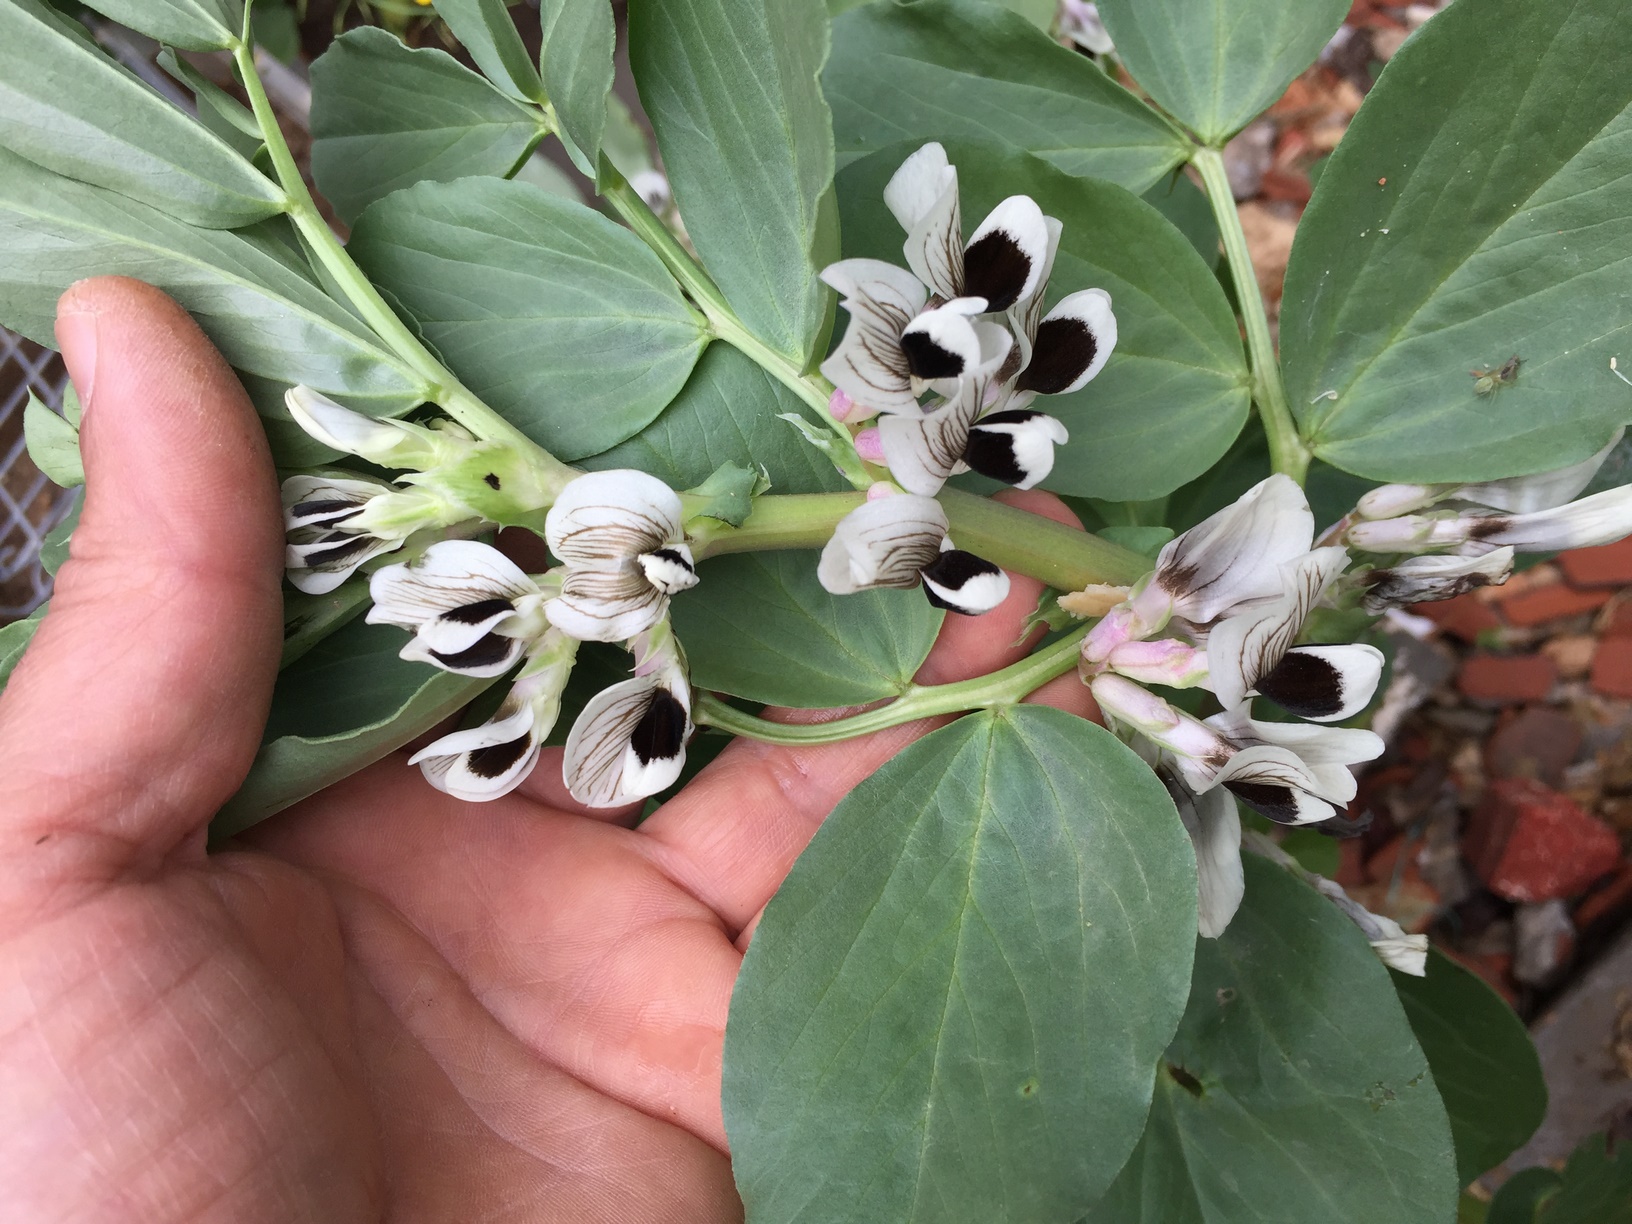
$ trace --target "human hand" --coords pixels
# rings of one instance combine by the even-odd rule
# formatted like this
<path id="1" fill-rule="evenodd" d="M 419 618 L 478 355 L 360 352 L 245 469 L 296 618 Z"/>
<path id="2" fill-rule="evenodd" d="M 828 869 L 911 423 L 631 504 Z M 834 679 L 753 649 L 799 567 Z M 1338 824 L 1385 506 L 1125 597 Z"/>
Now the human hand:
<path id="1" fill-rule="evenodd" d="M 0 827 L 0 1173 L 9 1219 L 65 1221 L 449 1220 L 706 1221 L 739 1219 L 718 1098 L 728 996 L 756 918 L 822 819 L 853 785 L 935 723 L 917 723 L 839 744 L 797 748 L 738 741 L 637 830 L 633 810 L 586 812 L 565 796 L 557 751 L 516 794 L 475 807 L 432 790 L 396 755 L 257 828 L 230 852 L 205 855 L 206 823 L 248 770 L 265 721 L 279 647 L 282 534 L 276 477 L 254 411 L 227 366 L 175 303 L 139 282 L 108 278 L 76 284 L 62 300 L 58 336 L 83 401 L 87 504 L 50 612 L 0 702 L 0 748 L 10 791 Z M 1016 575 L 1006 604 L 979 620 L 950 617 L 919 679 L 946 683 L 1011 663 L 1039 584 Z M 1067 675 L 1036 697 L 1086 714 L 1087 692 Z M 1012 494 L 1010 501 L 1066 522 L 1070 513 L 1046 494 Z"/>

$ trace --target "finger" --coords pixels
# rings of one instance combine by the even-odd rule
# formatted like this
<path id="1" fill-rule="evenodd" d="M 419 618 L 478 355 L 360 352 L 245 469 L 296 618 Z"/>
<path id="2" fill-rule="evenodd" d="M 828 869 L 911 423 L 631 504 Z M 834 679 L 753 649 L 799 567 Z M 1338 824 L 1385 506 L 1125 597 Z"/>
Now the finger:
<path id="1" fill-rule="evenodd" d="M 0 701 L 0 759 L 5 761 L 8 792 L 0 838 L 31 853 L 4 855 L 26 878 L 60 879 L 65 872 L 103 878 L 135 863 L 160 859 L 184 843 L 202 853 L 202 824 L 240 782 L 256 748 L 276 671 L 281 633 L 281 516 L 275 472 L 255 413 L 230 369 L 183 310 L 160 291 L 126 278 L 97 278 L 71 286 L 59 304 L 58 339 L 82 404 L 81 444 L 87 479 L 85 506 L 49 612 Z"/>
<path id="2" fill-rule="evenodd" d="M 895 727 L 864 737 L 827 745 L 787 746 L 743 740 L 733 744 L 686 789 L 640 826 L 663 870 L 720 914 L 733 931 L 742 928 L 767 901 L 827 814 L 847 792 L 906 746 L 947 720 L 929 719 Z M 1042 583 L 1012 574 L 1010 596 L 995 610 L 977 619 L 948 615 L 931 654 L 917 675 L 919 684 L 943 684 L 987 674 L 1025 657 L 1031 638 L 1022 627 L 1036 606 Z M 1039 492 L 1006 492 L 1002 501 L 1080 529 L 1072 513 L 1054 496 Z"/>

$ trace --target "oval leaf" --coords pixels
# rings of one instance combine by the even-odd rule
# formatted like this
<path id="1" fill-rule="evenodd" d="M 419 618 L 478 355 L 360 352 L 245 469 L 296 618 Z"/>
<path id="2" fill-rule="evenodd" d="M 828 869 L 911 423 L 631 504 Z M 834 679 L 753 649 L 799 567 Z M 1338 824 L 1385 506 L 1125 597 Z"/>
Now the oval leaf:
<path id="1" fill-rule="evenodd" d="M 565 460 L 596 453 L 628 438 L 652 421 L 681 389 L 707 341 L 701 322 L 655 254 L 633 234 L 592 210 L 524 183 L 470 177 L 451 184 L 422 183 L 373 204 L 359 219 L 348 249 L 366 272 L 418 321 L 423 334 L 467 386 L 534 439 Z"/>
<path id="2" fill-rule="evenodd" d="M 1546 1111 L 1547 1093 L 1539 1058 L 1526 1029 L 1512 1009 L 1477 976 L 1433 950 L 1425 978 L 1391 973 L 1402 1006 L 1429 1062 L 1450 1121 L 1456 1151 L 1459 1181 L 1465 1185 L 1504 1160 L 1534 1134 Z"/>
<path id="3" fill-rule="evenodd" d="M 312 64 L 312 167 L 318 187 L 348 224 L 373 200 L 424 180 L 443 182 L 469 176 L 509 176 L 528 157 L 543 135 L 538 113 L 516 103 L 440 49 L 410 49 L 384 30 L 367 27 L 347 32 Z"/>
<path id="4" fill-rule="evenodd" d="M 1384 968 L 1362 935 L 1334 906 L 1280 868 L 1247 854 L 1245 901 L 1222 938 L 1198 939 L 1189 1005 L 1173 1043 L 1161 1060 L 1148 1130 L 1112 1189 L 1085 1224 L 1380 1224 L 1442 1224 L 1455 1218 L 1458 1191 L 1450 1130 L 1426 1057 L 1416 1042 Z"/>
<path id="5" fill-rule="evenodd" d="M 29 456 L 37 468 L 52 481 L 63 488 L 73 488 L 84 484 L 85 480 L 78 429 L 62 415 L 52 410 L 30 390 L 24 412 L 24 434 Z"/>
<path id="6" fill-rule="evenodd" d="M 312 647 L 279 675 L 262 744 L 248 777 L 211 824 L 212 839 L 229 837 L 398 749 L 462 707 L 495 681 L 456 675 L 396 657 L 408 637 L 401 629 L 354 621 Z"/>
<path id="7" fill-rule="evenodd" d="M 847 13 L 833 24 L 833 51 L 822 78 L 833 113 L 837 152 L 841 164 L 903 140 L 957 138 L 993 141 L 1035 154 L 1068 173 L 1103 178 L 1139 194 L 1187 159 L 1187 143 L 1177 131 L 1085 57 L 1060 46 L 1023 17 L 979 0 L 923 0 L 914 4 L 883 0 Z"/>
<path id="8" fill-rule="evenodd" d="M 773 348 L 799 363 L 811 358 L 831 315 L 831 297 L 815 277 L 817 269 L 836 258 L 838 244 L 831 194 L 834 159 L 830 113 L 817 79 L 828 48 L 827 17 L 821 5 L 810 0 L 632 0 L 629 6 L 630 58 L 686 227 L 711 276 L 747 327 Z"/>
<path id="9" fill-rule="evenodd" d="M 1281 96 L 1290 82 L 1312 63 L 1337 30 L 1351 6 L 1347 0 L 1100 0 L 1098 10 L 1121 60 L 1139 83 L 1162 107 L 1192 129 L 1205 144 L 1220 145 Z"/>
<path id="10" fill-rule="evenodd" d="M 946 142 L 950 159 L 958 166 L 965 226 L 971 230 L 1002 198 L 1015 193 L 1031 195 L 1046 213 L 1062 220 L 1064 231 L 1049 289 L 1049 302 L 1081 289 L 1100 286 L 1113 297 L 1119 332 L 1117 349 L 1098 378 L 1073 395 L 1043 398 L 1034 406 L 1060 418 L 1072 432 L 1045 486 L 1056 491 L 1113 500 L 1144 500 L 1162 496 L 1208 470 L 1229 448 L 1248 417 L 1250 378 L 1236 320 L 1216 277 L 1188 240 L 1154 208 L 1114 185 L 1070 176 L 1029 155 L 963 142 Z M 903 264 L 903 232 L 881 200 L 884 185 L 915 145 L 898 145 L 848 167 L 838 178 L 846 256 L 866 256 Z"/>
<path id="11" fill-rule="evenodd" d="M 23 619 L 11 622 L 0 628 L 0 690 L 3 690 L 48 611 L 48 604 L 43 604 L 29 616 Z"/>
<path id="12" fill-rule="evenodd" d="M 614 76 L 615 22 L 609 0 L 544 0 L 539 9 L 542 29 L 541 75 L 562 130 L 563 143 L 576 166 L 591 178 L 597 177 L 597 164 Z"/>
<path id="13" fill-rule="evenodd" d="M 1024 706 L 964 718 L 910 746 L 853 791 L 826 820 L 762 915 L 735 988 L 726 1039 L 723 1106 L 739 1188 L 754 1224 L 807 1220 L 1069 1223 L 1079 1217 L 1110 1182 L 1137 1138 L 1151 1097 L 1151 1067 L 1184 1008 L 1195 921 L 1193 858 L 1171 802 L 1151 771 L 1105 730 L 1058 710 Z"/>
<path id="14" fill-rule="evenodd" d="M 1282 331 L 1289 397 L 1316 455 L 1351 471 L 1384 481 L 1479 481 L 1552 469 L 1586 458 L 1632 415 L 1632 392 L 1608 371 L 1611 356 L 1632 357 L 1632 300 L 1624 291 L 1626 265 L 1632 257 L 1632 209 L 1626 208 L 1624 147 L 1632 136 L 1632 25 L 1620 0 L 1537 5 L 1523 0 L 1486 0 L 1452 7 L 1425 26 L 1391 61 L 1321 178 L 1297 235 L 1286 284 Z M 1513 355 L 1522 358 L 1516 382 L 1481 397 L 1470 371 L 1499 368 Z"/>
<path id="15" fill-rule="evenodd" d="M 817 553 L 808 549 L 722 556 L 702 563 L 698 586 L 676 598 L 671 606 L 676 635 L 684 642 L 696 686 L 760 702 L 791 707 L 820 708 L 855 705 L 903 693 L 932 647 L 944 614 L 916 590 L 870 590 L 836 597 L 822 588 L 817 576 Z"/>
<path id="16" fill-rule="evenodd" d="M 72 282 L 92 274 L 122 274 L 140 278 L 170 294 L 192 313 L 206 334 L 249 383 L 265 382 L 257 402 L 271 432 L 303 440 L 281 405 L 282 389 L 298 381 L 372 414 L 401 413 L 426 400 L 429 389 L 357 321 L 296 269 L 292 255 L 269 238 L 191 227 L 119 195 L 54 175 L 12 154 L 0 150 L 0 321 L 43 344 L 51 344 L 57 299 Z M 279 455 L 281 463 L 317 462 L 333 453 L 309 442 Z"/>
<path id="17" fill-rule="evenodd" d="M 239 43 L 243 20 L 243 7 L 234 0 L 95 0 L 88 6 L 117 22 L 172 47 L 203 52 L 233 48 Z"/>
<path id="18" fill-rule="evenodd" d="M 87 41 L 62 27 L 66 19 L 35 0 L 10 0 L 0 5 L 0 145 L 49 170 L 115 191 L 196 225 L 231 229 L 282 211 L 282 191 L 229 147 Z"/>
<path id="19" fill-rule="evenodd" d="M 486 77 L 496 86 L 519 101 L 544 102 L 545 96 L 538 73 L 503 0 L 433 0 L 437 12 Z"/>

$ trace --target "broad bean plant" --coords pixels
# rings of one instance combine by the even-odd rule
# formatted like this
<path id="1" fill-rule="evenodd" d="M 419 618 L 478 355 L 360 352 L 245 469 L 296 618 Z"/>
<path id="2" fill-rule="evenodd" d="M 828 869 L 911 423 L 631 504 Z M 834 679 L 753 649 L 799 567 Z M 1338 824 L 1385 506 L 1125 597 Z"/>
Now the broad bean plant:
<path id="1" fill-rule="evenodd" d="M 542 56 L 530 55 L 501 0 L 434 0 L 474 67 L 371 27 L 346 32 L 312 65 L 311 170 L 340 227 L 320 212 L 269 102 L 240 0 L 89 0 L 91 7 L 157 41 L 194 111 L 175 108 L 45 0 L 0 0 L 0 320 L 44 344 L 58 294 L 89 273 L 138 275 L 179 299 L 243 377 L 282 469 L 288 544 L 284 664 L 260 757 L 215 826 L 226 837 L 464 714 L 410 761 L 428 784 L 474 805 L 507 794 L 563 742 L 565 788 L 591 807 L 659 801 L 732 738 L 833 743 L 931 715 L 957 715 L 858 786 L 823 825 L 758 923 L 730 1009 L 722 1104 L 749 1220 L 1450 1224 L 1461 1187 L 1512 1151 L 1537 1124 L 1545 1093 L 1523 1027 L 1480 982 L 1289 855 L 1284 830 L 1357 833 L 1355 769 L 1385 747 L 1365 725 L 1389 667 L 1378 619 L 1507 578 L 1522 555 L 1607 543 L 1632 533 L 1632 488 L 1610 486 L 1632 397 L 1616 357 L 1632 353 L 1632 29 L 1618 0 L 1458 0 L 1405 42 L 1322 170 L 1287 271 L 1277 347 L 1227 181 L 1221 149 L 1320 54 L 1348 0 L 1014 0 L 628 0 L 627 54 L 660 162 L 612 89 L 618 31 L 609 0 L 541 0 Z M 1045 582 L 1020 663 L 956 684 L 914 681 L 945 616 L 978 618 L 1009 597 L 1012 573 Z M 64 484 L 81 479 L 74 403 L 29 414 L 33 453 Z M 1002 485 L 1062 494 L 1091 530 L 1082 533 L 991 498 Z M 1091 688 L 1105 725 L 1022 699 L 1061 675 Z M 181 51 L 224 54 L 248 102 L 212 84 Z M 776 721 L 763 707 L 857 707 L 831 721 Z M 499 527 L 540 538 L 532 552 L 494 545 Z M 576 176 L 540 161 L 542 142 L 558 142 Z M 5 631 L 8 667 L 35 622 Z"/>

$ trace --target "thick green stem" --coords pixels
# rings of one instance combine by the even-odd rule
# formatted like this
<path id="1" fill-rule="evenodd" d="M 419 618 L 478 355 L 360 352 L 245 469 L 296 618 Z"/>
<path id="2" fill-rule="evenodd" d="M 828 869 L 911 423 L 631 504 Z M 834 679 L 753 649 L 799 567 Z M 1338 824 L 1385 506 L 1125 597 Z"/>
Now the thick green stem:
<path id="1" fill-rule="evenodd" d="M 650 246 L 704 314 L 715 336 L 731 345 L 800 397 L 829 427 L 837 444 L 835 462 L 842 474 L 858 489 L 865 489 L 876 479 L 856 452 L 851 433 L 830 415 L 829 403 L 833 388 L 822 377 L 805 374 L 796 363 L 767 345 L 745 327 L 711 278 L 618 171 L 603 163 L 603 196 L 622 220 Z"/>
<path id="2" fill-rule="evenodd" d="M 481 438 L 507 443 L 532 456 L 549 483 L 562 485 L 579 473 L 556 459 L 472 393 L 432 355 L 392 309 L 348 255 L 323 218 L 301 176 L 255 68 L 249 26 L 250 12 L 246 5 L 244 38 L 234 52 L 235 62 L 286 199 L 286 210 L 311 252 L 369 326 L 394 353 L 427 382 L 425 396 Z"/>
<path id="3" fill-rule="evenodd" d="M 1078 590 L 1093 584 L 1129 585 L 1154 568 L 1148 558 L 1104 540 L 1019 509 L 948 488 L 940 493 L 954 543 L 1011 571 L 1034 577 L 1060 590 Z M 727 553 L 786 548 L 820 548 L 829 540 L 838 521 L 864 502 L 860 493 L 761 496 L 740 528 L 702 517 L 691 524 L 690 539 L 697 560 Z"/>
<path id="4" fill-rule="evenodd" d="M 1286 395 L 1264 305 L 1221 154 L 1213 148 L 1195 149 L 1192 160 L 1201 176 L 1219 228 L 1241 312 L 1254 382 L 1254 397 L 1267 436 L 1274 470 L 1291 476 L 1301 484 L 1305 479 L 1311 455 L 1298 433 Z"/>
<path id="5" fill-rule="evenodd" d="M 849 717 L 819 724 L 783 724 L 748 715 L 710 694 L 699 694 L 693 712 L 695 722 L 739 735 L 772 743 L 799 744 L 833 743 L 932 716 L 1014 705 L 1052 679 L 1071 670 L 1076 664 L 1081 641 L 1088 630 L 1085 626 L 1017 663 L 977 679 L 939 686 L 912 686 L 899 698 L 886 705 Z"/>

